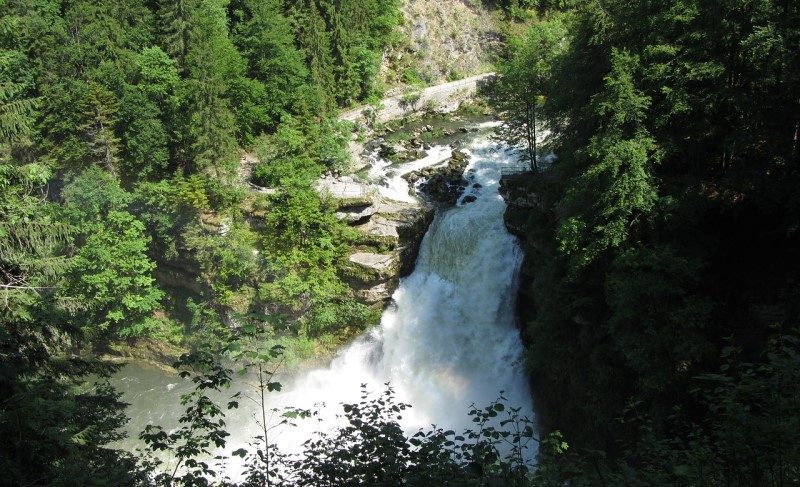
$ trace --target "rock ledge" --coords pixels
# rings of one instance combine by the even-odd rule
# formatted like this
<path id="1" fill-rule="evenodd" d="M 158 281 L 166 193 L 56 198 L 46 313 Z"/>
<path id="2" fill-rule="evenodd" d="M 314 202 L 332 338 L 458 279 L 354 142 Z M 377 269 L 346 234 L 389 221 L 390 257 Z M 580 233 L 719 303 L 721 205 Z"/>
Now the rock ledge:
<path id="1" fill-rule="evenodd" d="M 422 239 L 433 219 L 434 208 L 425 202 L 410 203 L 391 200 L 382 197 L 368 184 L 356 182 L 351 177 L 337 178 L 328 177 L 320 181 L 317 188 L 321 193 L 334 199 L 338 208 L 336 215 L 358 232 L 351 252 L 340 265 L 340 275 L 352 290 L 357 299 L 369 305 L 384 305 L 388 303 L 401 278 L 413 271 Z"/>

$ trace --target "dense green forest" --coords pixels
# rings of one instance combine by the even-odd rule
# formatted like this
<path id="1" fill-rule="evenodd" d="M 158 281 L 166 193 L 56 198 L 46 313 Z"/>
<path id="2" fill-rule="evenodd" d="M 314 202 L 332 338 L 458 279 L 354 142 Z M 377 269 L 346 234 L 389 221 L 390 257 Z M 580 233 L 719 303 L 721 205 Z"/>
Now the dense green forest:
<path id="1" fill-rule="evenodd" d="M 334 348 L 376 321 L 380 311 L 353 300 L 336 269 L 354 235 L 312 185 L 322 174 L 346 169 L 351 126 L 335 121 L 339 109 L 381 98 L 379 74 L 384 51 L 398 41 L 399 0 L 0 0 L 0 484 L 5 485 L 685 485 L 792 485 L 800 483 L 800 53 L 800 5 L 790 0 L 597 0 L 484 2 L 525 34 L 507 39 L 494 98 L 506 141 L 517 145 L 533 170 L 518 180 L 537 202 L 506 215 L 520 224 L 526 256 L 519 317 L 539 422 L 535 426 L 502 400 L 475 408 L 453 404 L 453 412 L 473 416 L 475 428 L 466 432 L 431 430 L 407 439 L 397 421 L 408 406 L 395 401 L 391 390 L 342 407 L 349 426 L 314 438 L 296 457 L 272 450 L 266 430 L 254 433 L 254 449 L 234 452 L 245 461 L 244 481 L 225 480 L 203 454 L 225 443 L 225 414 L 234 414 L 238 398 L 219 405 L 209 397 L 230 383 L 233 372 L 217 362 L 222 353 L 258 373 L 261 398 L 282 386 L 272 380 L 276 358 L 306 358 L 318 348 Z M 95 357 L 133 344 L 171 356 L 187 352 L 177 365 L 197 388 L 181 400 L 187 411 L 174 432 L 151 427 L 141 434 L 148 450 L 136 455 L 107 448 L 127 419 L 118 394 L 103 380 L 117 369 Z M 158 451 L 170 451 L 179 461 L 174 471 L 159 471 Z M 536 469 L 523 458 L 522 448 L 535 441 L 540 449 Z M 302 420 L 312 413 L 297 410 L 282 421 Z M 190 292 L 173 284 L 178 279 L 197 283 Z M 247 191 L 250 183 L 271 191 Z M 505 430 L 489 425 L 498 416 Z"/>
<path id="2" fill-rule="evenodd" d="M 80 387 L 87 376 L 111 371 L 89 357 L 133 341 L 172 357 L 187 349 L 218 348 L 231 340 L 232 324 L 270 313 L 262 339 L 287 345 L 287 353 L 311 355 L 317 346 L 333 346 L 375 320 L 377 311 L 353 300 L 336 273 L 337 261 L 351 236 L 311 185 L 325 171 L 336 171 L 348 163 L 345 144 L 350 128 L 335 122 L 337 109 L 381 95 L 376 76 L 385 47 L 393 41 L 400 18 L 397 1 L 227 1 L 223 0 L 133 1 L 4 1 L 0 2 L 0 315 L 0 422 L 2 483 L 90 485 L 100 469 L 115 465 L 114 455 L 96 447 L 115 437 L 114 429 L 125 418 L 112 390 Z M 251 168 L 253 183 L 278 189 L 270 193 L 246 191 L 240 148 L 246 148 L 258 162 Z M 176 280 L 198 283 L 191 292 L 170 286 Z"/>
<path id="3" fill-rule="evenodd" d="M 576 482 L 636 485 L 788 485 L 800 482 L 798 441 L 800 413 L 798 343 L 800 252 L 800 50 L 800 6 L 791 1 L 602 1 L 588 1 L 563 13 L 551 12 L 513 45 L 503 69 L 503 106 L 509 113 L 509 136 L 529 147 L 529 129 L 538 123 L 553 131 L 546 143 L 558 157 L 552 165 L 524 183 L 539 198 L 534 208 L 512 216 L 524 227 L 530 282 L 523 311 L 529 364 L 544 431 L 560 430 L 574 450 Z"/>

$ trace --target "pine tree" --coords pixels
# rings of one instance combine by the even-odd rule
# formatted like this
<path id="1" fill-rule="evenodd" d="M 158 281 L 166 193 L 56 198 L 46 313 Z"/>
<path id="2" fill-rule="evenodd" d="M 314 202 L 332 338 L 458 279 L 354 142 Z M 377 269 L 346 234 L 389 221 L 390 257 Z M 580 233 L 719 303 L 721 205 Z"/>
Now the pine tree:
<path id="1" fill-rule="evenodd" d="M 244 62 L 228 36 L 227 18 L 223 0 L 203 0 L 190 16 L 189 45 L 186 57 L 187 77 L 186 83 L 191 93 L 188 102 L 189 118 L 188 125 L 195 169 L 207 172 L 217 178 L 228 179 L 233 175 L 237 144 L 236 137 L 236 120 L 228 96 L 232 82 L 243 76 Z"/>
<path id="2" fill-rule="evenodd" d="M 634 72 L 638 67 L 638 57 L 615 50 L 612 55 L 612 71 L 606 76 L 604 89 L 593 98 L 591 107 L 600 125 L 600 130 L 589 141 L 578 157 L 587 164 L 581 175 L 568 188 L 565 196 L 557 206 L 562 223 L 558 232 L 561 250 L 572 256 L 579 267 L 589 264 L 604 250 L 619 246 L 626 241 L 636 223 L 647 219 L 647 214 L 653 207 L 657 198 L 657 191 L 652 173 L 656 158 L 654 141 L 644 126 L 646 112 L 651 100 L 635 87 Z"/>
<path id="3" fill-rule="evenodd" d="M 125 173 L 127 177 L 135 179 L 151 176 L 166 170 L 170 161 L 170 136 L 167 125 L 177 110 L 179 102 L 176 92 L 180 82 L 174 62 L 158 46 L 143 50 L 137 58 L 137 70 L 135 84 L 125 84 L 120 105 L 121 132 L 123 136 Z"/>
<path id="4" fill-rule="evenodd" d="M 248 75 L 264 84 L 263 104 L 268 118 L 267 126 L 272 130 L 287 112 L 297 114 L 297 101 L 300 95 L 299 91 L 307 83 L 308 73 L 303 54 L 295 47 L 295 40 L 289 21 L 284 15 L 282 9 L 283 2 L 279 0 L 259 1 L 251 0 L 245 3 L 250 17 L 236 28 L 235 41 L 248 62 Z"/>
<path id="5" fill-rule="evenodd" d="M 17 84 L 9 82 L 0 83 L 0 139 L 9 142 L 16 142 L 26 137 L 31 133 L 33 122 L 33 115 L 36 104 L 36 100 L 31 98 L 24 98 L 17 96 L 22 88 Z"/>
<path id="6" fill-rule="evenodd" d="M 112 173 L 117 173 L 120 148 L 120 141 L 115 132 L 116 118 L 118 109 L 116 97 L 102 86 L 94 83 L 89 85 L 88 91 L 82 105 L 84 122 L 80 129 L 83 134 L 87 149 L 87 162 L 101 164 Z"/>
<path id="7" fill-rule="evenodd" d="M 290 0 L 288 9 L 294 32 L 300 48 L 305 55 L 312 85 L 319 91 L 326 111 L 331 110 L 335 104 L 335 93 L 336 93 L 333 61 L 331 51 L 331 42 L 325 19 L 315 0 Z"/>
<path id="8" fill-rule="evenodd" d="M 159 25 L 164 49 L 177 63 L 179 71 L 183 72 L 186 68 L 186 59 L 190 46 L 191 19 L 194 11 L 198 8 L 198 0 L 167 0 L 159 3 Z"/>
<path id="9" fill-rule="evenodd" d="M 331 45 L 331 52 L 334 66 L 333 73 L 336 83 L 337 90 L 334 94 L 339 105 L 346 106 L 355 100 L 360 93 L 352 58 L 353 41 L 352 37 L 359 25 L 352 23 L 353 19 L 346 16 L 339 3 L 335 2 L 327 7 L 326 17 L 329 25 Z"/>

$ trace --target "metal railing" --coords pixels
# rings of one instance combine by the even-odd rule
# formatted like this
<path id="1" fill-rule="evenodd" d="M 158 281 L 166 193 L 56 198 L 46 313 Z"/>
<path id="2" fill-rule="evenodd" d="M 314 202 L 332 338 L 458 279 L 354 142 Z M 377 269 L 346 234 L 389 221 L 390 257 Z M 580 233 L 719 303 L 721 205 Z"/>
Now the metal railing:
<path id="1" fill-rule="evenodd" d="M 503 177 L 520 175 L 526 173 L 531 172 L 530 166 L 526 163 L 520 163 L 518 164 L 508 165 L 501 168 L 501 174 Z"/>

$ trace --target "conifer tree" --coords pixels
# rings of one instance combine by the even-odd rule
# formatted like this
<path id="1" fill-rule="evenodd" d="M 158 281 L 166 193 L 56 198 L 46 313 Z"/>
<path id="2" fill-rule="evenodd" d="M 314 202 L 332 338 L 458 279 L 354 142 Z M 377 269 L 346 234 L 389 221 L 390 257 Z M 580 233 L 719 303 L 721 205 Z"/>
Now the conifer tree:
<path id="1" fill-rule="evenodd" d="M 303 53 L 297 49 L 289 21 L 283 13 L 283 2 L 279 0 L 258 1 L 251 0 L 244 3 L 250 17 L 237 26 L 235 41 L 248 62 L 248 75 L 264 84 L 263 104 L 268 120 L 264 122 L 269 128 L 273 128 L 285 114 L 292 112 L 296 114 L 298 109 L 297 105 L 303 85 L 307 83 L 308 73 Z"/>
<path id="2" fill-rule="evenodd" d="M 162 41 L 165 52 L 176 61 L 179 71 L 183 72 L 186 68 L 186 58 L 189 50 L 190 40 L 191 20 L 193 13 L 198 7 L 198 0 L 166 0 L 159 3 L 158 15 Z"/>
<path id="3" fill-rule="evenodd" d="M 326 111 L 332 109 L 335 103 L 335 97 L 336 93 L 330 34 L 327 29 L 326 21 L 315 0 L 293 0 L 287 2 L 289 14 L 300 49 L 305 55 L 312 83 L 319 91 L 323 100 Z"/>
<path id="4" fill-rule="evenodd" d="M 243 76 L 244 62 L 229 37 L 225 2 L 221 0 L 202 0 L 190 15 L 189 44 L 186 55 L 187 85 L 191 94 L 187 102 L 189 114 L 188 129 L 191 139 L 194 169 L 204 171 L 217 178 L 225 179 L 232 176 L 237 142 L 235 137 L 236 121 L 229 97 L 232 83 Z"/>

